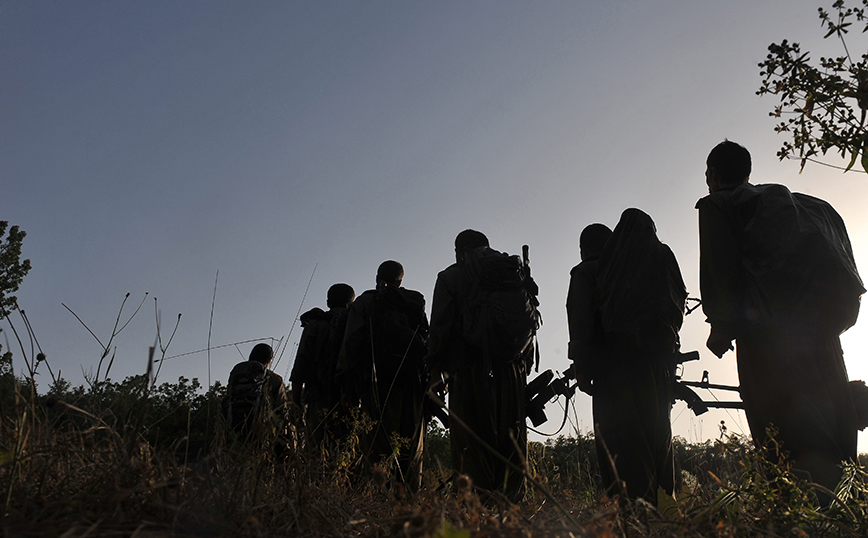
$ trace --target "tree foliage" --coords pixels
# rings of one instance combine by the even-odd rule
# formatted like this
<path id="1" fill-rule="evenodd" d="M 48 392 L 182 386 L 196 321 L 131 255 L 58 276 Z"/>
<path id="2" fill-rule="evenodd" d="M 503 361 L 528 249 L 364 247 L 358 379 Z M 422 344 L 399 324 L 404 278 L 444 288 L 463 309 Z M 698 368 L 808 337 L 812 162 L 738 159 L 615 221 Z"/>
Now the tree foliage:
<path id="1" fill-rule="evenodd" d="M 18 289 L 23 279 L 31 268 L 30 259 L 20 260 L 22 243 L 26 233 L 17 226 L 11 226 L 5 239 L 0 242 L 0 319 L 4 318 L 11 312 L 17 308 L 17 298 L 13 295 Z M 0 221 L 0 240 L 5 236 L 8 225 L 8 221 Z"/>
<path id="2" fill-rule="evenodd" d="M 781 119 L 774 131 L 790 135 L 777 153 L 778 158 L 800 158 L 802 170 L 808 160 L 817 162 L 817 157 L 832 149 L 850 161 L 844 170 L 850 170 L 859 159 L 861 166 L 868 173 L 868 136 L 865 125 L 865 118 L 868 107 L 868 52 L 854 58 L 847 46 L 845 37 L 854 23 L 863 27 L 862 32 L 868 31 L 868 19 L 865 12 L 868 0 L 862 0 L 862 7 L 851 8 L 844 6 L 844 0 L 836 0 L 831 14 L 822 8 L 818 10 L 822 26 L 826 29 L 825 38 L 836 36 L 840 41 L 844 53 L 836 57 L 820 57 L 818 64 L 812 62 L 808 52 L 802 52 L 799 43 L 784 41 L 770 44 L 767 58 L 759 64 L 762 83 L 756 94 L 779 96 L 780 102 L 769 115 Z"/>

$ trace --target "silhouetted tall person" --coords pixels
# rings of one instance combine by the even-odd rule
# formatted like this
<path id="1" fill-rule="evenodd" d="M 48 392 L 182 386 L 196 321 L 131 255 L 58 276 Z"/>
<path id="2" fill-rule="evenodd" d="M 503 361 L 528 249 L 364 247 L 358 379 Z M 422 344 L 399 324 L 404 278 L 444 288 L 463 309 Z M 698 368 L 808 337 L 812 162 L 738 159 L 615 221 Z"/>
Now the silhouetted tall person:
<path id="1" fill-rule="evenodd" d="M 378 267 L 376 289 L 365 291 L 350 306 L 343 347 L 338 367 L 338 376 L 347 402 L 360 402 L 362 411 L 375 421 L 372 430 L 360 436 L 365 468 L 381 462 L 392 467 L 392 456 L 397 453 L 397 465 L 394 476 L 413 490 L 419 487 L 421 480 L 422 451 L 424 440 L 423 400 L 427 382 L 427 370 L 424 364 L 428 323 L 424 310 L 425 302 L 421 293 L 401 287 L 404 271 L 400 263 L 389 260 Z M 395 434 L 403 440 L 403 444 L 393 444 Z"/>
<path id="2" fill-rule="evenodd" d="M 456 262 L 438 274 L 433 295 L 428 363 L 432 371 L 432 388 L 442 390 L 441 372 L 446 374 L 449 394 L 451 453 L 454 471 L 469 475 L 476 487 L 491 491 L 501 491 L 514 500 L 523 494 L 524 478 L 521 471 L 527 452 L 527 432 L 525 422 L 525 394 L 527 369 L 533 358 L 533 338 L 538 318 L 528 319 L 533 326 L 520 328 L 516 334 L 507 334 L 497 340 L 519 342 L 519 351 L 504 351 L 497 341 L 483 340 L 479 333 L 468 331 L 469 327 L 484 326 L 485 322 L 474 319 L 480 312 L 474 304 L 480 299 L 480 276 L 471 267 L 484 264 L 487 257 L 504 259 L 505 255 L 490 249 L 487 237 L 476 230 L 464 230 L 455 239 Z M 521 285 L 528 289 L 515 290 L 521 307 L 521 296 L 535 304 L 538 290 L 530 277 Z M 512 469 L 499 458 L 505 458 L 520 470 Z M 537 315 L 534 310 L 527 315 Z"/>
<path id="3" fill-rule="evenodd" d="M 330 286 L 327 295 L 328 312 L 316 307 L 301 315 L 300 319 L 303 330 L 290 379 L 292 386 L 292 400 L 298 406 L 304 409 L 306 441 L 308 448 L 319 447 L 327 437 L 333 440 L 345 429 L 340 422 L 340 389 L 335 379 L 338 358 L 348 318 L 348 309 L 355 297 L 354 289 L 347 284 L 340 283 Z"/>
<path id="4" fill-rule="evenodd" d="M 855 323 L 859 307 L 859 296 L 864 292 L 843 220 L 827 202 L 809 196 L 791 192 L 780 184 L 750 185 L 751 159 L 748 150 L 732 141 L 724 141 L 713 148 L 707 159 L 706 181 L 710 194 L 698 201 L 700 240 L 700 281 L 704 311 L 711 326 L 707 347 L 721 358 L 736 340 L 740 391 L 754 443 L 760 447 L 767 441 L 766 428 L 771 424 L 778 430 L 777 439 L 792 459 L 794 468 L 809 472 L 812 480 L 833 490 L 841 477 L 840 461 L 856 459 L 855 408 L 848 389 L 848 378 L 838 335 Z"/>
<path id="5" fill-rule="evenodd" d="M 658 487 L 671 494 L 674 484 L 672 465 L 670 413 L 672 400 L 671 387 L 671 355 L 679 349 L 679 336 L 687 294 L 676 259 L 669 247 L 658 240 L 653 220 L 641 210 L 631 208 L 624 211 L 618 224 L 600 252 L 592 287 L 586 280 L 594 271 L 592 267 L 579 265 L 573 272 L 570 318 L 571 336 L 570 353 L 575 362 L 581 390 L 592 394 L 598 457 L 604 487 L 609 495 L 622 494 L 619 478 L 630 498 L 642 497 L 656 505 Z M 591 244 L 582 246 L 583 256 L 591 260 L 606 234 L 600 230 L 587 238 Z M 614 460 L 614 470 L 608 456 Z"/>
<path id="6" fill-rule="evenodd" d="M 600 355 L 604 340 L 603 329 L 598 316 L 599 298 L 594 294 L 599 259 L 604 247 L 612 232 L 607 226 L 597 223 L 585 227 L 580 236 L 580 251 L 581 263 L 572 268 L 570 282 L 566 304 L 570 341 L 568 347 L 568 356 L 573 362 L 577 381 L 581 390 L 590 393 L 590 382 L 594 376 L 594 369 L 603 362 Z"/>

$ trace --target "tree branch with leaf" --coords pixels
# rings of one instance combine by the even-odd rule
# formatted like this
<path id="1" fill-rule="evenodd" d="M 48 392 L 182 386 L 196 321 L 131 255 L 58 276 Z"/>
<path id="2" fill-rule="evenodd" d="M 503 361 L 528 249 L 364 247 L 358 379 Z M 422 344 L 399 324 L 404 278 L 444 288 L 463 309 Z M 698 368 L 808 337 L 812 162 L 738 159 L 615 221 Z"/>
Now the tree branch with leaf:
<path id="1" fill-rule="evenodd" d="M 862 0 L 862 7 L 849 8 L 844 5 L 844 0 L 836 0 L 831 14 L 822 8 L 818 9 L 821 24 L 826 30 L 825 38 L 836 36 L 841 42 L 843 54 L 836 57 L 820 57 L 818 64 L 813 63 L 808 52 L 802 52 L 799 43 L 785 41 L 770 44 L 767 58 L 759 64 L 762 82 L 757 95 L 778 95 L 780 102 L 769 115 L 781 120 L 775 127 L 775 132 L 790 135 L 777 153 L 778 159 L 797 158 L 801 161 L 800 172 L 809 161 L 831 166 L 819 159 L 832 149 L 849 162 L 843 170 L 850 171 L 859 160 L 862 169 L 868 173 L 868 135 L 865 124 L 866 111 L 868 107 L 868 51 L 854 60 L 847 45 L 845 37 L 854 23 L 863 27 L 862 33 L 868 31 L 868 21 L 865 11 L 868 6 L 868 0 Z"/>

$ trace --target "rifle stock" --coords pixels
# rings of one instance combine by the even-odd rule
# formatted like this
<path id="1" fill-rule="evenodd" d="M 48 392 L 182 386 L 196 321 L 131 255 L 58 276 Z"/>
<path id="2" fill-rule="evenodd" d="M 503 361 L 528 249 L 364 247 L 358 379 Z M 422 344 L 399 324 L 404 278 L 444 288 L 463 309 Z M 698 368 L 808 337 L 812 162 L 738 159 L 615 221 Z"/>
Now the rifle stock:
<path id="1" fill-rule="evenodd" d="M 714 384 L 709 383 L 708 371 L 704 371 L 701 382 L 683 381 L 677 377 L 673 377 L 672 392 L 675 399 L 684 401 L 696 416 L 706 413 L 710 408 L 743 409 L 745 405 L 740 401 L 704 401 L 691 387 L 719 390 L 738 391 L 740 387 Z M 678 351 L 673 354 L 670 362 L 673 368 L 682 363 L 700 359 L 698 351 L 683 353 Z"/>

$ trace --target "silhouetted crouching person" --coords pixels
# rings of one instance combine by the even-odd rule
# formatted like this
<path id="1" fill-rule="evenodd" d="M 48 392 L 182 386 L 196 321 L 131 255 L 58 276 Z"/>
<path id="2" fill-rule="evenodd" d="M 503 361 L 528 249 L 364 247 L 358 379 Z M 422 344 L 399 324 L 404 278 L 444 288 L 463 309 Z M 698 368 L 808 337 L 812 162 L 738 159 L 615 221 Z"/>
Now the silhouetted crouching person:
<path id="1" fill-rule="evenodd" d="M 656 505 L 659 487 L 671 495 L 674 485 L 671 450 L 671 356 L 679 347 L 678 333 L 682 324 L 687 293 L 675 258 L 669 247 L 658 240 L 653 220 L 640 209 L 627 209 L 599 255 L 596 268 L 581 263 L 574 271 L 568 303 L 571 333 L 570 352 L 576 364 L 581 389 L 593 395 L 593 408 L 599 465 L 605 491 L 610 495 L 626 493 L 629 498 L 643 498 Z M 582 245 L 583 259 L 592 260 L 605 234 L 601 233 L 587 238 L 590 244 Z"/>
<path id="2" fill-rule="evenodd" d="M 759 447 L 767 442 L 766 431 L 771 424 L 778 430 L 776 439 L 792 460 L 795 468 L 810 473 L 812 480 L 834 491 L 841 475 L 840 462 L 856 458 L 856 412 L 848 387 L 848 379 L 838 335 L 856 322 L 863 286 L 856 269 L 843 220 L 828 203 L 810 196 L 793 193 L 780 184 L 750 185 L 751 159 L 748 150 L 733 142 L 725 141 L 713 148 L 707 159 L 706 181 L 710 194 L 698 201 L 700 240 L 700 281 L 704 311 L 711 326 L 707 347 L 721 358 L 736 340 L 740 391 L 754 443 Z"/>
<path id="3" fill-rule="evenodd" d="M 428 362 L 432 372 L 432 388 L 442 391 L 441 373 L 446 374 L 449 398 L 451 453 L 455 473 L 468 475 L 477 488 L 505 493 L 512 500 L 520 500 L 524 489 L 523 469 L 527 450 L 525 395 L 527 370 L 533 358 L 533 337 L 539 321 L 535 310 L 537 289 L 530 277 L 523 279 L 519 259 L 491 250 L 486 235 L 474 230 L 464 230 L 455 239 L 456 262 L 438 274 L 433 296 Z M 490 263 L 509 270 L 522 280 L 504 284 L 505 293 L 512 294 L 519 316 L 512 312 L 504 318 L 519 319 L 519 327 L 496 341 L 482 329 L 492 326 L 479 304 L 494 300 L 485 289 L 484 267 Z M 508 460 L 515 468 L 506 464 L 501 458 Z"/>
<path id="4" fill-rule="evenodd" d="M 286 417 L 288 401 L 282 377 L 267 368 L 273 357 L 273 351 L 270 345 L 261 343 L 254 346 L 247 361 L 236 364 L 230 374 L 226 396 L 223 402 L 224 417 L 229 428 L 237 438 L 246 442 L 260 442 L 267 445 L 274 444 L 274 451 L 279 456 L 285 452 L 290 441 L 287 431 L 288 422 Z"/>
<path id="5" fill-rule="evenodd" d="M 330 286 L 327 295 L 328 312 L 316 307 L 301 315 L 300 319 L 303 330 L 290 379 L 292 386 L 292 400 L 298 407 L 304 409 L 305 434 L 307 449 L 319 448 L 325 440 L 330 443 L 342 438 L 346 428 L 341 422 L 342 414 L 340 407 L 340 388 L 335 380 L 338 357 L 343 340 L 348 317 L 348 309 L 355 297 L 353 287 L 341 283 Z"/>
<path id="6" fill-rule="evenodd" d="M 343 347 L 338 367 L 338 378 L 344 392 L 344 400 L 351 403 L 360 402 L 362 411 L 374 421 L 372 429 L 360 435 L 360 448 L 363 458 L 363 467 L 369 470 L 372 465 L 382 463 L 385 467 L 394 469 L 393 476 L 412 490 L 420 487 L 424 436 L 423 401 L 427 380 L 427 371 L 423 362 L 428 328 L 424 297 L 418 292 L 400 287 L 405 272 L 397 261 L 385 261 L 378 268 L 376 289 L 366 291 L 354 301 L 350 307 Z"/>

